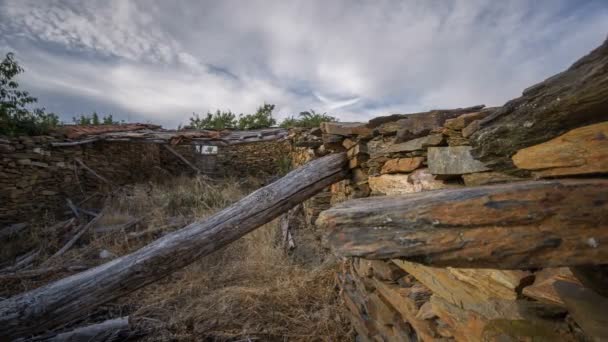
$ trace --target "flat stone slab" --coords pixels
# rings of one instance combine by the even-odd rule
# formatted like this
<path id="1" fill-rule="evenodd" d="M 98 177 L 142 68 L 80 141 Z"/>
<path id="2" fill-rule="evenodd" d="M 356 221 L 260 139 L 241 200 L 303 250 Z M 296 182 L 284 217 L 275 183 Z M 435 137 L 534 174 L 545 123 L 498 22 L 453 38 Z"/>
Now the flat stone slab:
<path id="1" fill-rule="evenodd" d="M 471 154 L 471 146 L 451 146 L 449 147 L 429 147 L 428 150 L 427 162 L 431 173 L 437 175 L 459 175 L 485 171 L 491 170 L 481 162 L 473 158 Z"/>

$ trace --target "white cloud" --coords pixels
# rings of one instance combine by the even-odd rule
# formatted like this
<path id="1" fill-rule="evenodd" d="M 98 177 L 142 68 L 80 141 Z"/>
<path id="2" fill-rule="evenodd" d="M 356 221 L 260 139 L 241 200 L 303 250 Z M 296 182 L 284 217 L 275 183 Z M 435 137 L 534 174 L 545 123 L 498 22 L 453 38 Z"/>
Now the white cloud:
<path id="1" fill-rule="evenodd" d="M 499 105 L 516 96 L 526 87 L 564 69 L 603 40 L 608 30 L 608 6 L 603 2 L 577 2 L 552 0 L 499 2 L 487 0 L 354 2 L 350 1 L 184 1 L 54 1 L 8 0 L 0 7 L 0 44 L 17 50 L 27 64 L 26 83 L 42 91 L 60 91 L 76 98 L 91 98 L 172 126 L 183 121 L 190 112 L 227 108 L 239 112 L 251 112 L 264 101 L 276 104 L 281 117 L 312 108 L 329 113 L 344 120 L 362 120 L 392 112 L 408 112 L 440 107 L 456 107 L 477 104 Z"/>

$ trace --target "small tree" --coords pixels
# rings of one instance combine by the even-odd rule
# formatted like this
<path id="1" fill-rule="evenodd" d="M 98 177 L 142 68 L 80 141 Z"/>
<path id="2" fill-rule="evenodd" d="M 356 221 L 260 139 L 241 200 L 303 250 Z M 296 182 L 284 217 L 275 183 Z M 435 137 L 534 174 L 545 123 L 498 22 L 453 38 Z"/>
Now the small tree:
<path id="1" fill-rule="evenodd" d="M 222 111 L 218 110 L 214 113 L 208 112 L 203 119 L 198 113 L 193 113 L 193 115 L 190 119 L 190 124 L 185 128 L 202 129 L 209 129 L 216 130 L 231 129 L 235 128 L 237 123 L 235 114 L 230 111 Z"/>
<path id="2" fill-rule="evenodd" d="M 26 134 L 33 135 L 46 133 L 49 129 L 58 125 L 59 121 L 58 116 L 52 113 L 45 113 L 44 108 L 39 108 L 31 110 L 26 109 L 28 106 L 37 102 L 36 98 L 29 95 L 29 92 L 19 89 L 19 84 L 13 79 L 19 74 L 25 72 L 15 59 L 13 53 L 8 53 L 0 64 L 0 134 L 12 135 L 19 134 Z"/>
<path id="3" fill-rule="evenodd" d="M 306 111 L 300 112 L 298 116 L 300 118 L 289 117 L 283 120 L 280 126 L 286 128 L 293 127 L 299 127 L 310 128 L 319 127 L 322 122 L 333 122 L 338 121 L 335 117 L 327 115 L 327 113 L 318 113 L 311 109 L 310 111 Z"/>
<path id="4" fill-rule="evenodd" d="M 238 128 L 242 130 L 258 129 L 271 127 L 276 125 L 276 120 L 272 116 L 272 112 L 276 106 L 273 104 L 264 104 L 258 108 L 255 114 L 241 115 L 239 117 L 238 124 Z"/>

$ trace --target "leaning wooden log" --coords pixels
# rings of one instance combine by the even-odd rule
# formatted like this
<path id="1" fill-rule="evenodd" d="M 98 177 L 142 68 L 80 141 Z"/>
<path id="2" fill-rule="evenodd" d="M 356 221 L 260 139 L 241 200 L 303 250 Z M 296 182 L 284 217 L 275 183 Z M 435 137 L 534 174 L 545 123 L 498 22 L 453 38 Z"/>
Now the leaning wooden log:
<path id="1" fill-rule="evenodd" d="M 180 154 L 174 149 L 170 146 L 165 144 L 163 145 L 162 146 L 181 161 L 187 165 L 192 169 L 198 174 L 202 173 L 201 172 L 200 170 L 184 157 Z"/>
<path id="2" fill-rule="evenodd" d="M 78 158 L 74 158 L 75 161 L 83 168 L 94 176 L 96 177 L 105 183 L 106 183 L 111 186 L 113 186 L 113 183 L 104 177 L 100 175 L 88 166 L 81 160 Z"/>
<path id="3" fill-rule="evenodd" d="M 475 157 L 494 170 L 515 170 L 511 158 L 518 150 L 550 140 L 572 129 L 608 120 L 608 38 L 603 44 L 573 64 L 569 69 L 525 90 L 522 96 L 510 101 L 480 122 L 481 128 L 470 139 L 474 148 L 472 153 Z"/>
<path id="4" fill-rule="evenodd" d="M 103 211 L 90 221 L 84 225 L 78 231 L 65 245 L 54 254 L 41 264 L 41 266 L 47 265 L 53 260 L 61 256 L 75 244 L 85 233 L 103 217 L 105 211 L 101 210 Z"/>
<path id="5" fill-rule="evenodd" d="M 232 242 L 258 227 L 268 222 L 332 184 L 345 178 L 348 173 L 346 166 L 347 160 L 345 154 L 334 154 L 313 161 L 291 172 L 282 178 L 256 191 L 218 213 L 165 236 L 139 250 L 94 268 L 0 302 L 0 340 L 29 335 L 70 322 L 80 317 L 94 307 L 127 294 L 155 281 Z"/>
<path id="6" fill-rule="evenodd" d="M 327 240 L 340 255 L 376 259 L 402 258 L 429 265 L 475 268 L 524 269 L 535 267 L 550 267 L 608 263 L 608 180 L 601 179 L 525 182 L 468 188 L 431 191 L 401 196 L 357 199 L 344 202 L 320 214 L 317 224 L 326 228 Z"/>

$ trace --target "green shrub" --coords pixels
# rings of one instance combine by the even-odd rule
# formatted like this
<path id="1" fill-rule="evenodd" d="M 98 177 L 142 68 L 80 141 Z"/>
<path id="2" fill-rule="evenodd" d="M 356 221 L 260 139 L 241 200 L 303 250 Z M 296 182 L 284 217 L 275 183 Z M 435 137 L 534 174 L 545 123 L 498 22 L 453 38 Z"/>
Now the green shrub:
<path id="1" fill-rule="evenodd" d="M 44 108 L 39 108 L 28 111 L 28 106 L 37 102 L 37 99 L 29 94 L 29 92 L 19 89 L 19 85 L 13 78 L 25 71 L 15 59 L 13 53 L 8 53 L 0 64 L 0 134 L 12 136 L 21 134 L 32 135 L 38 135 L 47 133 L 50 129 L 58 125 L 59 121 L 58 116 L 52 113 L 45 113 Z"/>
<path id="2" fill-rule="evenodd" d="M 212 113 L 208 112 L 204 118 L 201 118 L 199 114 L 193 112 L 193 116 L 190 119 L 190 124 L 184 128 L 201 129 L 208 129 L 215 130 L 232 129 L 236 128 L 237 124 L 236 117 L 231 111 L 223 111 L 217 110 L 216 113 Z"/>
<path id="3" fill-rule="evenodd" d="M 238 128 L 241 130 L 249 130 L 266 128 L 271 127 L 276 125 L 276 120 L 272 116 L 272 112 L 276 106 L 273 104 L 264 104 L 260 106 L 254 114 L 240 115 L 238 121 Z"/>
<path id="4" fill-rule="evenodd" d="M 284 128 L 299 127 L 306 128 L 310 128 L 319 127 L 322 122 L 334 122 L 338 121 L 335 117 L 327 115 L 327 113 L 316 113 L 314 110 L 299 112 L 298 118 L 293 117 L 289 117 L 283 120 L 280 126 Z"/>

